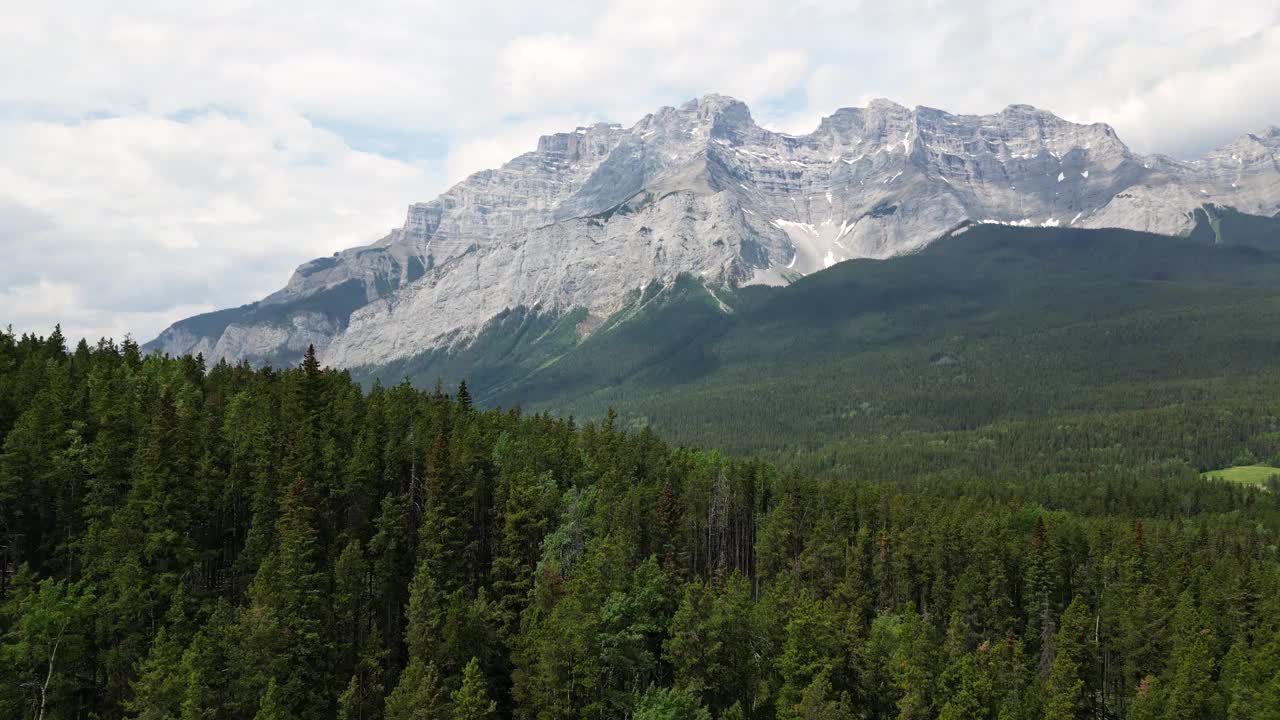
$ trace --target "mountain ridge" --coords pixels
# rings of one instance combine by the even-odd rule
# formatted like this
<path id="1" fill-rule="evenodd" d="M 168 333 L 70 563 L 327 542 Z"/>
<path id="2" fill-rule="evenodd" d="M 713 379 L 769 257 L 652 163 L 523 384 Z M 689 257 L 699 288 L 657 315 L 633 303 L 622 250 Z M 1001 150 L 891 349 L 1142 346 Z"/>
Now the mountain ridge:
<path id="1" fill-rule="evenodd" d="M 285 287 L 251 306 L 177 322 L 147 346 L 148 350 L 259 362 L 292 362 L 312 343 L 327 364 L 348 367 L 392 362 L 433 348 L 465 346 L 490 319 L 517 306 L 555 315 L 585 309 L 584 332 L 622 307 L 628 291 L 689 273 L 718 285 L 784 284 L 847 259 L 912 253 L 966 223 L 1122 228 L 1186 236 L 1196 227 L 1196 211 L 1211 203 L 1270 218 L 1280 211 L 1280 131 L 1250 132 L 1192 162 L 1134 154 L 1105 123 L 1075 124 L 1028 105 L 1011 105 L 991 115 L 955 115 L 922 105 L 912 110 L 887 100 L 873 100 L 864 108 L 839 108 L 802 137 L 758 127 L 744 102 L 715 94 L 649 114 L 629 128 L 604 122 L 539 138 L 536 148 L 493 170 L 473 174 L 429 202 L 411 204 L 404 224 L 376 242 L 302 264 Z"/>

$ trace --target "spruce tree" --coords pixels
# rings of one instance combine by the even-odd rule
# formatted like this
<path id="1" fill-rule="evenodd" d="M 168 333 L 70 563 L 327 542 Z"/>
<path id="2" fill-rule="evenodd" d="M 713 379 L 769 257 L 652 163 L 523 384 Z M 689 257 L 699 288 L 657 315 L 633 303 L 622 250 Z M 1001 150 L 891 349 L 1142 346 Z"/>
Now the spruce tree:
<path id="1" fill-rule="evenodd" d="M 972 654 L 966 654 L 955 661 L 948 667 L 945 700 L 939 713 L 938 720 L 981 720 L 992 717 L 990 701 L 991 688 L 987 679 L 978 667 L 975 658 Z"/>
<path id="2" fill-rule="evenodd" d="M 322 633 L 329 625 L 327 604 L 328 584 L 318 564 L 319 552 L 313 502 L 307 482 L 298 478 L 282 499 L 277 529 L 279 548 L 261 568 L 250 591 L 251 604 L 247 617 L 257 627 L 256 640 L 262 666 L 273 670 L 271 680 L 277 687 L 277 702 L 294 718 L 303 720 L 327 718 L 332 712 L 333 696 L 327 690 L 333 684 L 331 650 Z"/>
<path id="3" fill-rule="evenodd" d="M 832 689 L 828 671 L 824 670 L 816 675 L 800 696 L 799 702 L 785 707 L 777 714 L 781 720 L 853 720 L 855 716 L 850 706 L 850 701 L 847 693 L 835 694 Z"/>
<path id="4" fill-rule="evenodd" d="M 450 716 L 449 697 L 443 688 L 434 666 L 418 658 L 413 658 L 400 677 L 397 687 L 388 695 L 385 705 L 384 720 L 449 720 Z"/>
<path id="5" fill-rule="evenodd" d="M 689 692 L 676 689 L 660 688 L 655 687 L 649 689 L 641 695 L 636 705 L 634 720 L 711 720 L 711 713 L 699 703 L 696 696 Z M 733 714 L 726 714 L 727 719 Z M 736 708 L 741 709 L 739 704 Z"/>
<path id="6" fill-rule="evenodd" d="M 293 716 L 286 702 L 284 695 L 274 677 L 269 680 L 264 691 L 257 711 L 253 720 L 290 720 Z"/>
<path id="7" fill-rule="evenodd" d="M 490 699 L 478 658 L 472 658 L 467 664 L 464 669 L 461 687 L 451 694 L 452 705 L 451 720 L 496 720 L 497 714 L 495 702 Z"/>
<path id="8" fill-rule="evenodd" d="M 1056 549 L 1042 517 L 1037 517 L 1033 532 L 1028 566 L 1026 570 L 1026 588 L 1025 595 L 1027 599 L 1026 616 L 1028 620 L 1026 634 L 1040 651 L 1039 672 L 1047 677 L 1052 667 L 1054 659 L 1055 611 L 1053 599 L 1055 583 L 1054 573 L 1057 556 Z"/>
<path id="9" fill-rule="evenodd" d="M 375 636 L 369 643 L 360 657 L 346 688 L 338 698 L 337 720 L 379 720 L 383 715 L 386 691 L 384 676 L 384 652 L 380 639 Z"/>
<path id="10" fill-rule="evenodd" d="M 420 563 L 410 586 L 409 602 L 406 608 L 406 645 L 410 658 L 419 658 L 431 663 L 435 659 L 435 653 L 439 652 L 442 643 L 447 610 L 445 597 L 439 590 L 435 582 L 430 563 L 425 560 Z"/>
<path id="11" fill-rule="evenodd" d="M 1204 635 L 1195 639 L 1182 652 L 1181 656 L 1174 659 L 1175 669 L 1168 683 L 1165 695 L 1165 716 L 1171 720 L 1210 720 L 1224 716 L 1224 706 L 1214 679 L 1215 667 L 1206 630 Z"/>
<path id="12" fill-rule="evenodd" d="M 1133 699 L 1129 702 L 1127 720 L 1161 720 L 1166 717 L 1158 680 L 1153 676 L 1146 676 L 1138 684 Z"/>
<path id="13" fill-rule="evenodd" d="M 1073 720 L 1083 717 L 1087 706 L 1084 676 L 1089 656 L 1087 634 L 1091 626 L 1088 608 L 1082 597 L 1077 595 L 1062 615 L 1056 639 L 1053 664 L 1045 684 L 1045 697 L 1044 720 Z"/>
<path id="14" fill-rule="evenodd" d="M 179 638 L 167 628 L 160 628 L 146 658 L 140 665 L 137 679 L 132 683 L 133 697 L 125 702 L 125 707 L 139 720 L 159 720 L 178 717 L 181 712 L 182 703 L 187 695 L 187 674 L 182 663 L 184 647 Z"/>

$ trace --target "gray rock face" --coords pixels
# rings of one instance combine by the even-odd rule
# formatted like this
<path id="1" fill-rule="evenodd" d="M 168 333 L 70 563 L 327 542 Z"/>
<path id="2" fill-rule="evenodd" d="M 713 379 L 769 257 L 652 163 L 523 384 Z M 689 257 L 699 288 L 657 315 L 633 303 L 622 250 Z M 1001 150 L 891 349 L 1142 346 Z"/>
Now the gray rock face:
<path id="1" fill-rule="evenodd" d="M 520 305 L 543 313 L 583 308 L 596 318 L 620 309 L 629 290 L 689 272 L 716 284 L 785 283 L 849 258 L 890 256 L 915 251 L 967 221 L 1041 226 L 1116 227 L 1172 234 L 1190 232 L 1196 209 L 1209 204 L 1270 216 L 1280 212 L 1280 128 L 1251 134 L 1192 162 L 1133 154 L 1105 124 L 1079 125 L 1022 104 L 988 116 L 963 116 L 923 107 L 912 110 L 883 100 L 834 112 L 811 135 L 791 136 L 757 127 L 744 103 L 713 94 L 676 108 L 663 108 L 629 128 L 600 124 L 542 138 L 535 149 L 496 169 L 474 174 L 431 202 L 412 205 L 404 225 L 373 245 L 344 251 L 300 266 L 285 288 L 252 306 L 178 322 L 147 347 L 173 354 L 201 351 L 211 358 L 291 361 L 313 342 L 327 364 L 346 367 L 378 365 L 445 345 L 465 344 L 493 315 Z"/>

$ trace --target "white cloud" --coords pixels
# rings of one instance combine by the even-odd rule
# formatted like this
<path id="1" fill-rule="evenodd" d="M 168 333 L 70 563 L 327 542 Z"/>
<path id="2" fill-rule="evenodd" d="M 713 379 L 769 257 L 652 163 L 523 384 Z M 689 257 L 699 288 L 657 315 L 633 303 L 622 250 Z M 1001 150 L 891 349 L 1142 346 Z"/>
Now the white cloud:
<path id="1" fill-rule="evenodd" d="M 1197 138 L 1211 138 L 1214 145 L 1244 130 L 1257 130 L 1268 125 L 1280 124 L 1280 94 L 1269 87 L 1280 77 L 1280 28 L 1279 24 L 1228 43 L 1186 48 L 1187 60 L 1177 64 L 1170 59 L 1169 72 L 1152 78 L 1142 90 L 1122 96 L 1097 98 L 1087 112 L 1118 127 L 1132 144 L 1151 150 L 1165 150 L 1188 157 L 1209 145 Z"/>
<path id="2" fill-rule="evenodd" d="M 495 89 L 510 102 L 521 107 L 546 104 L 548 100 L 579 97 L 589 84 L 597 80 L 599 71 L 606 61 L 594 66 L 591 46 L 572 36 L 561 34 L 541 34 L 517 38 L 501 51 L 499 81 Z"/>
<path id="3" fill-rule="evenodd" d="M 469 172 L 492 166 L 535 146 L 537 135 L 599 120 L 632 123 L 646 112 L 714 90 L 747 100 L 760 123 L 804 133 L 832 110 L 878 97 L 966 112 L 991 112 L 1016 101 L 1036 104 L 1077 120 L 1108 121 L 1137 149 L 1189 156 L 1245 131 L 1280 122 L 1280 9 L 1254 0 L 1218 0 L 1209 14 L 1199 0 L 1076 0 L 1069 4 L 998 0 L 799 0 L 785 5 L 765 0 L 576 0 L 518 5 L 502 0 L 438 1 L 369 0 L 358 7 L 335 0 L 172 2 L 71 0 L 8 7 L 0 31 L 0 309 L 0 322 L 43 331 L 56 313 L 70 329 L 129 328 L 142 338 L 192 308 L 248 302 L 283 284 L 294 264 L 344 246 L 370 242 L 401 220 L 406 203 L 428 199 Z M 354 149 L 399 152 L 411 161 Z"/>
<path id="4" fill-rule="evenodd" d="M 91 344 L 101 338 L 113 338 L 119 340 L 130 334 L 143 343 L 147 338 L 136 334 L 140 328 L 148 332 L 155 332 L 176 320 L 216 309 L 213 305 L 177 305 L 157 311 L 115 311 L 97 308 L 78 285 L 54 282 L 43 277 L 33 284 L 10 287 L 0 292 L 0 307 L 17 309 L 17 316 L 7 320 L 20 332 L 33 332 L 45 336 L 59 324 L 72 346 L 81 338 L 87 339 Z"/>
<path id="5" fill-rule="evenodd" d="M 281 285 L 298 259 L 330 253 L 343 247 L 366 243 L 402 221 L 405 206 L 427 188 L 420 170 L 391 159 L 353 151 L 331 133 L 316 129 L 297 117 L 277 112 L 246 119 L 212 112 L 183 122 L 142 115 L 65 124 L 30 122 L 9 126 L 0 136 L 0 253 L 9 260 L 0 267 L 0 287 L 23 292 L 3 295 L 3 321 L 24 329 L 47 331 L 50 309 L 59 311 L 68 335 L 104 327 L 103 312 L 131 318 L 126 328 L 148 339 L 191 306 L 223 306 L 248 302 Z"/>

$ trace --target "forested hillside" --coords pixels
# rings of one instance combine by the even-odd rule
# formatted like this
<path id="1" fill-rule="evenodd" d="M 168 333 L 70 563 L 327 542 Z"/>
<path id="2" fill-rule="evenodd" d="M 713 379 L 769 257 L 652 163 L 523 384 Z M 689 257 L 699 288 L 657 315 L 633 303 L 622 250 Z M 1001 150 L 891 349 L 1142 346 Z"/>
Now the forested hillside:
<path id="1" fill-rule="evenodd" d="M 517 309 L 506 315 L 464 351 L 430 354 L 379 372 L 390 383 L 408 374 L 423 388 L 441 376 L 454 383 L 466 376 L 478 403 L 597 418 L 616 407 L 621 428 L 651 428 L 669 441 L 759 458 L 829 480 L 873 480 L 892 475 L 898 483 L 962 494 L 972 490 L 954 480 L 972 476 L 1055 492 L 1102 474 L 1145 479 L 1196 478 L 1199 472 L 1259 461 L 1280 465 L 1280 364 L 1280 309 L 1273 289 L 1280 285 L 1280 222 L 1220 210 L 1190 240 L 1121 231 L 974 226 L 908 257 L 843 263 L 784 288 L 746 288 L 729 294 L 687 277 L 668 287 L 652 286 L 582 342 L 572 337 L 579 315 L 556 320 Z"/>
<path id="2" fill-rule="evenodd" d="M 948 447 L 952 455 L 975 434 L 984 446 L 1034 435 L 1051 439 L 1035 453 L 1066 444 L 1098 453 L 1119 443 L 1127 453 L 1211 470 L 1230 462 L 1242 443 L 1260 456 L 1280 459 L 1273 399 L 1280 390 L 1280 314 L 1280 221 L 1221 212 L 1212 228 L 1191 240 L 1116 230 L 972 226 L 915 254 L 881 261 L 857 260 L 836 265 L 783 288 L 750 287 L 727 293 L 692 277 L 637 293 L 633 303 L 579 343 L 572 337 L 579 315 L 557 319 L 520 310 L 506 314 L 466 349 L 434 353 L 371 373 L 391 385 L 408 374 L 420 388 L 467 379 L 479 404 L 600 418 L 612 406 L 625 428 L 651 427 L 667 440 L 758 456 L 842 478 L 880 461 L 866 455 L 902 451 L 894 463 L 917 463 L 921 447 Z M 1035 461 L 1024 449 L 1001 457 Z M 1110 455 L 1096 458 L 1094 465 L 1114 465 Z M 1051 440 L 1064 431 L 1078 437 Z"/>
<path id="3" fill-rule="evenodd" d="M 879 452 L 871 436 L 817 476 L 752 460 L 669 446 L 647 429 L 627 430 L 612 412 L 596 425 L 474 406 L 464 385 L 447 394 L 400 385 L 363 390 L 345 373 L 321 369 L 312 357 L 297 369 L 206 368 L 199 358 L 142 357 L 132 342 L 65 349 L 59 332 L 47 338 L 0 334 L 0 716 L 18 718 L 568 720 L 732 720 L 1176 718 L 1273 718 L 1280 705 L 1280 505 L 1276 492 L 1202 479 L 1187 463 L 1252 453 L 1276 434 L 1270 393 L 1243 411 L 1206 402 L 1080 415 L 1070 422 L 898 435 Z M 1167 456 L 1182 438 L 1185 463 Z"/>

